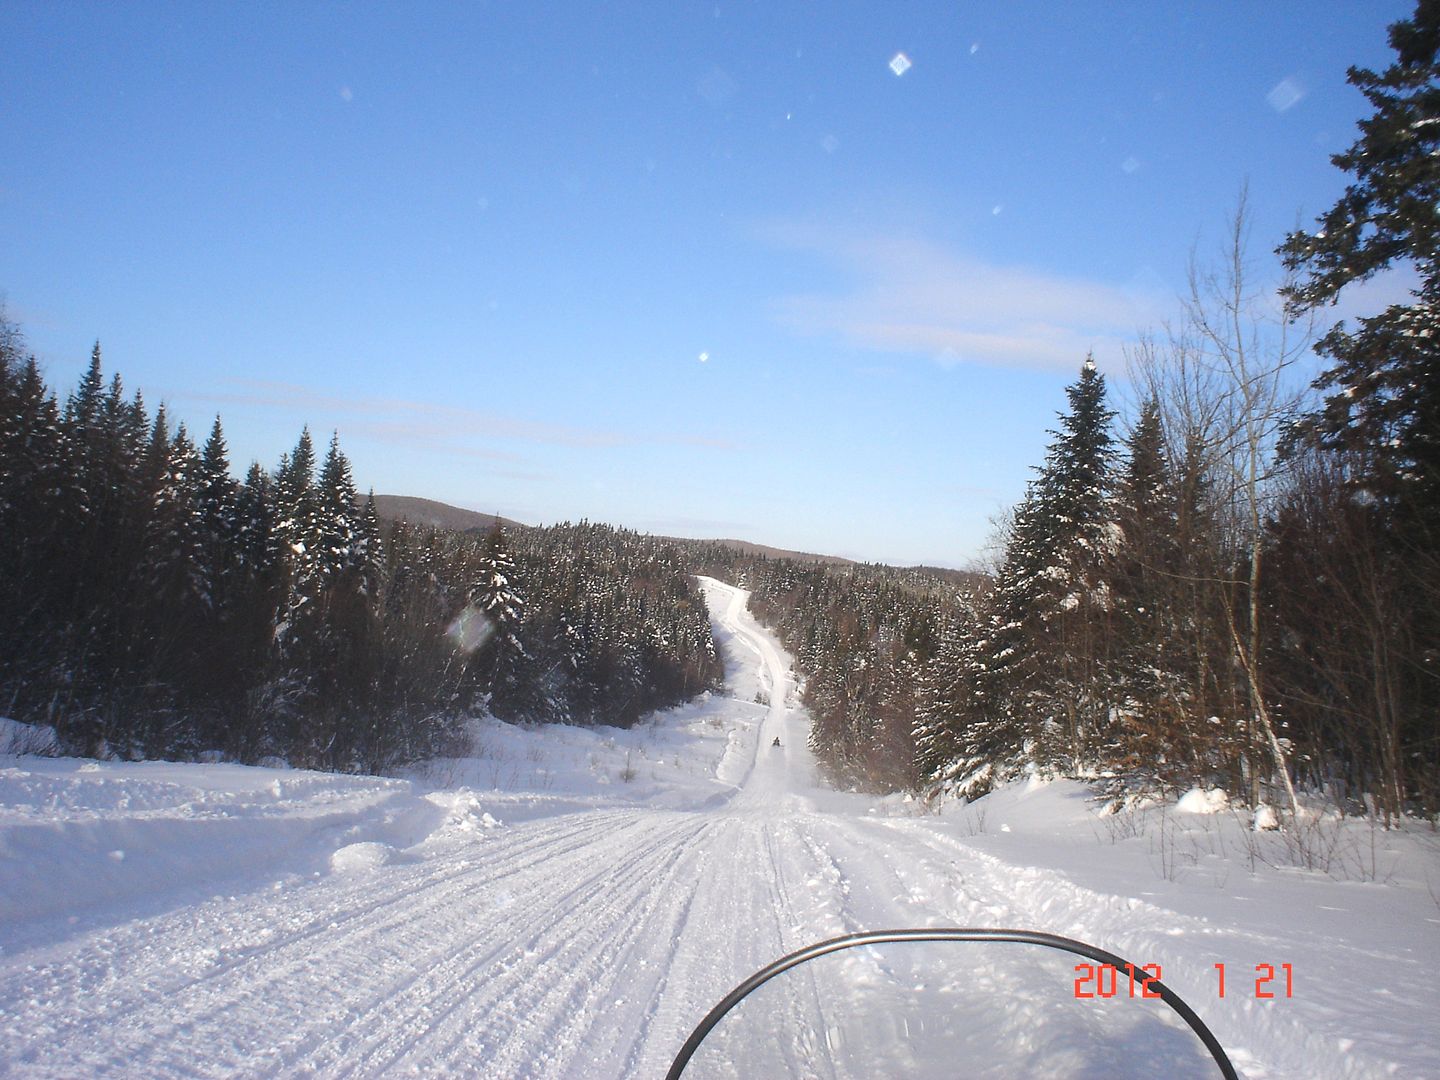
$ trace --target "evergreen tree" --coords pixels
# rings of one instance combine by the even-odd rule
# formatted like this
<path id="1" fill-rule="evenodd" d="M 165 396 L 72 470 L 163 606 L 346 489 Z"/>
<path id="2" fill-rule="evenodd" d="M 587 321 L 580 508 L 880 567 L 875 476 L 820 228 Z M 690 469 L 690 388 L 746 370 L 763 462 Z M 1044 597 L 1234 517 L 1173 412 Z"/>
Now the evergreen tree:
<path id="1" fill-rule="evenodd" d="M 275 474 L 274 497 L 277 514 L 275 529 L 287 546 L 291 555 L 304 558 L 308 548 L 313 547 L 316 520 L 315 459 L 313 444 L 308 427 L 303 429 L 295 447 L 289 454 L 283 455 Z"/>
<path id="2" fill-rule="evenodd" d="M 1110 645 L 1108 619 L 1110 597 L 1102 566 L 1113 543 L 1108 494 L 1112 447 L 1104 379 L 1088 358 L 1077 382 L 1066 389 L 1069 405 L 1041 468 L 1017 513 L 997 588 L 997 618 L 991 642 L 995 650 L 987 679 L 1003 678 L 1005 710 L 991 722 L 1020 725 L 1040 762 L 1074 770 L 1091 764 L 1089 756 L 1109 723 L 1109 700 L 1103 684 Z"/>
<path id="3" fill-rule="evenodd" d="M 217 415 L 198 462 L 195 477 L 195 516 L 205 578 L 209 587 L 206 597 L 207 604 L 224 608 L 233 585 L 239 536 L 238 487 L 230 474 L 227 448 L 220 417 Z"/>
<path id="4" fill-rule="evenodd" d="M 950 758 L 932 775 L 937 785 L 970 799 L 984 794 L 997 784 L 1017 775 L 1034 753 L 1034 741 L 1028 735 L 1027 717 L 1018 715 L 1013 692 L 1015 673 L 1014 650 L 1004 642 L 1015 639 L 1004 632 L 1006 627 L 998 613 L 983 619 L 959 640 L 955 664 L 954 695 L 950 707 L 957 734 Z"/>
<path id="5" fill-rule="evenodd" d="M 283 644 L 293 636 L 296 619 L 315 610 L 319 540 L 317 497 L 314 478 L 315 462 L 313 442 L 306 426 L 292 452 L 283 456 L 276 471 L 273 489 L 274 518 L 272 527 L 281 563 L 286 572 L 285 600 L 275 634 Z"/>
<path id="6" fill-rule="evenodd" d="M 67 400 L 65 412 L 66 423 L 73 431 L 89 433 L 98 427 L 104 392 L 100 342 L 93 345 L 88 369 L 80 382 Z"/>
<path id="7" fill-rule="evenodd" d="M 53 530 L 64 483 L 62 473 L 62 453 L 58 406 L 48 392 L 33 356 L 21 365 L 17 346 L 10 352 L 0 342 L 0 534 L 12 559 L 5 563 L 19 571 L 20 540 L 24 538 L 37 545 Z"/>
<path id="8" fill-rule="evenodd" d="M 939 783 L 950 767 L 961 755 L 964 724 L 968 718 L 960 710 L 965 697 L 965 681 L 969 674 L 966 651 L 974 635 L 973 612 L 968 620 L 955 619 L 944 630 L 937 653 L 926 667 L 921 677 L 913 731 L 917 769 L 926 782 L 932 785 Z"/>
<path id="9" fill-rule="evenodd" d="M 182 423 L 172 439 L 163 439 L 164 425 L 162 415 L 157 415 L 156 430 L 163 440 L 155 450 L 158 459 L 150 466 L 156 470 L 151 491 L 151 508 L 147 532 L 147 575 L 149 584 L 166 603 L 179 603 L 191 600 L 209 606 L 210 589 L 198 512 L 199 478 L 201 458 Z"/>
<path id="10" fill-rule="evenodd" d="M 244 480 L 237 490 L 235 503 L 236 537 L 235 555 L 246 577 L 257 577 L 272 569 L 279 557 L 278 540 L 275 529 L 276 511 L 273 480 L 258 462 L 252 462 Z"/>
<path id="11" fill-rule="evenodd" d="M 485 641 L 470 661 L 471 677 L 494 713 L 502 717 L 522 716 L 525 706 L 532 704 L 522 692 L 521 673 L 526 654 L 520 639 L 526 604 L 517 587 L 517 570 L 498 520 L 487 533 L 477 555 L 476 566 L 468 588 L 469 609 L 477 614 L 484 629 Z"/>
<path id="12" fill-rule="evenodd" d="M 1355 535 L 1374 537 L 1379 574 L 1364 561 L 1339 560 L 1354 576 L 1333 586 L 1336 595 L 1385 596 L 1384 612 L 1369 611 L 1371 699 L 1377 712 L 1395 715 L 1383 789 L 1388 814 L 1412 797 L 1432 812 L 1440 803 L 1440 715 L 1432 704 L 1440 698 L 1440 213 L 1440 0 L 1418 0 L 1413 16 L 1388 28 L 1396 61 L 1380 73 L 1352 67 L 1348 77 L 1374 108 L 1360 124 L 1361 138 L 1331 161 L 1353 180 L 1313 232 L 1293 232 L 1279 250 L 1287 265 L 1305 275 L 1286 295 L 1295 315 L 1335 303 L 1346 286 L 1400 265 L 1413 269 L 1420 279 L 1409 304 L 1394 304 L 1352 328 L 1340 322 L 1319 343 L 1316 350 L 1334 362 L 1314 384 L 1329 394 L 1322 409 L 1299 424 L 1296 435 L 1341 456 L 1315 474 L 1344 478 L 1354 505 L 1334 508 L 1343 521 L 1364 513 L 1374 520 L 1353 527 Z M 1326 538 L 1302 539 L 1292 527 L 1289 531 L 1289 547 L 1330 550 Z M 1399 591 L 1375 590 L 1366 583 L 1382 579 L 1401 582 Z"/>
<path id="13" fill-rule="evenodd" d="M 1401 500 L 1414 510 L 1433 545 L 1440 522 L 1440 218 L 1435 209 L 1440 203 L 1440 0 L 1419 0 L 1412 18 L 1392 24 L 1388 35 L 1397 60 L 1382 73 L 1351 67 L 1348 80 L 1365 94 L 1375 111 L 1360 124 L 1361 138 L 1331 161 L 1355 179 L 1313 232 L 1293 232 L 1279 250 L 1287 265 L 1307 276 L 1288 291 L 1290 310 L 1296 314 L 1336 302 L 1343 288 L 1402 262 L 1413 267 L 1421 279 L 1413 303 L 1393 305 L 1352 330 L 1340 323 L 1320 341 L 1316 350 L 1336 361 L 1317 381 L 1317 388 L 1334 391 L 1305 427 L 1325 445 L 1361 450 L 1372 464 L 1368 482 L 1383 498 Z"/>
<path id="14" fill-rule="evenodd" d="M 0 686 L 22 686 L 40 692 L 52 683 L 49 671 L 65 651 L 57 618 L 60 606 L 59 586 L 65 579 L 67 559 L 61 501 L 67 488 L 58 406 L 45 385 L 34 357 L 22 360 L 23 340 L 18 329 L 5 320 L 0 310 L 0 569 Z"/>
<path id="15" fill-rule="evenodd" d="M 359 519 L 358 497 L 348 460 L 339 448 L 338 432 L 333 435 L 320 475 L 316 495 L 316 531 L 315 571 L 322 580 L 333 579 L 359 566 L 358 543 Z"/>
<path id="16" fill-rule="evenodd" d="M 356 558 L 360 573 L 360 590 L 373 599 L 377 599 L 383 578 L 384 558 L 383 541 L 373 488 L 368 494 L 358 522 Z"/>
<path id="17" fill-rule="evenodd" d="M 1164 757 L 1173 764 L 1176 756 L 1163 748 L 1176 737 L 1182 722 L 1178 653 L 1184 639 L 1174 600 L 1183 580 L 1178 577 L 1176 486 L 1170 474 L 1158 401 L 1152 397 L 1145 402 L 1126 441 L 1127 452 L 1115 493 L 1116 544 L 1110 554 L 1107 575 L 1113 598 L 1114 661 L 1113 686 L 1117 723 L 1101 752 L 1103 764 L 1123 782 L 1148 782 Z"/>
<path id="18" fill-rule="evenodd" d="M 147 442 L 142 454 L 143 463 L 141 480 L 147 500 L 153 500 L 164 484 L 170 466 L 172 449 L 172 438 L 166 405 L 162 402 L 156 411 Z"/>

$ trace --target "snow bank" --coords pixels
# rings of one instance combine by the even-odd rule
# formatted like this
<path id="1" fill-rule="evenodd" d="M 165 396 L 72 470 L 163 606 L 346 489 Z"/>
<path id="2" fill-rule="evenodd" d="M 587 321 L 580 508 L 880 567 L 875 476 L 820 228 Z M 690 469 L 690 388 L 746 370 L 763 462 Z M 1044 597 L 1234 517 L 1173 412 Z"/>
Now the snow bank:
<path id="1" fill-rule="evenodd" d="M 1197 787 L 1189 790 L 1182 795 L 1176 805 L 1176 810 L 1181 813 L 1200 814 L 1215 814 L 1225 810 L 1230 802 L 1225 792 L 1219 789 L 1202 789 Z"/>
<path id="2" fill-rule="evenodd" d="M 247 890 L 285 876 L 322 871 L 343 841 L 378 837 L 413 842 L 427 834 L 427 820 L 439 821 L 440 809 L 422 801 L 407 781 L 208 764 L 95 762 L 72 759 L 18 758 L 13 766 L 0 768 L 0 924 L 10 929 L 28 921 L 67 921 L 81 914 L 130 900 L 150 909 L 223 888 Z"/>

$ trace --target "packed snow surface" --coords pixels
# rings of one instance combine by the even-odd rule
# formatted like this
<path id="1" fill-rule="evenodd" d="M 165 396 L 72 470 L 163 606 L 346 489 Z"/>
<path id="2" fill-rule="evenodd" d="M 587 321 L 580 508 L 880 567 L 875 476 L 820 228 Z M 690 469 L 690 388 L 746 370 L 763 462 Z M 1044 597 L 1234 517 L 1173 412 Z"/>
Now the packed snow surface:
<path id="1" fill-rule="evenodd" d="M 975 804 L 935 807 L 830 790 L 816 771 L 787 656 L 747 613 L 744 592 L 708 579 L 704 584 L 728 671 L 727 688 L 631 729 L 522 728 L 477 720 L 472 757 L 434 762 L 404 778 L 350 777 L 219 764 L 119 763 L 23 756 L 0 759 L 0 1074 L 28 1077 L 336 1076 L 661 1077 L 692 1026 L 734 985 L 775 957 L 820 939 L 863 929 L 934 926 L 1019 927 L 1079 938 L 1163 972 L 1251 1078 L 1440 1076 L 1440 844 L 1423 824 L 1387 831 L 1317 815 L 1289 833 L 1254 832 L 1247 817 L 1210 794 L 1107 814 L 1079 784 L 1035 780 L 1010 786 Z M 1024 945 L 874 947 L 826 956 L 767 984 L 719 1025 L 685 1076 L 1197 1076 L 1218 1073 L 1162 1002 L 1143 1000 L 1126 974 L 1076 970 L 1077 957 Z"/>

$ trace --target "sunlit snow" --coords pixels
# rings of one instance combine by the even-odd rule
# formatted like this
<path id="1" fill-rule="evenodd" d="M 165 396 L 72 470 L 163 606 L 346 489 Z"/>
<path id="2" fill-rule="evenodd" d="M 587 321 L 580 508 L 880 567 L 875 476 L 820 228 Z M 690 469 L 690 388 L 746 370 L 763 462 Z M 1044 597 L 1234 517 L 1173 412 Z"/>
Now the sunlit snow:
<path id="1" fill-rule="evenodd" d="M 0 760 L 0 1072 L 14 1077 L 287 1075 L 291 1076 L 660 1077 L 695 1022 L 736 983 L 780 954 L 846 931 L 903 926 L 1024 927 L 1079 938 L 1162 970 L 1252 1080 L 1440 1075 L 1433 1029 L 1440 855 L 1426 827 L 1376 831 L 1364 820 L 1312 816 L 1299 830 L 1252 832 L 1247 816 L 1210 792 L 1107 811 L 1082 784 L 1031 777 L 968 805 L 833 791 L 818 773 L 788 656 L 747 612 L 745 592 L 704 580 L 727 686 L 630 728 L 520 727 L 477 718 L 465 756 L 432 761 L 396 779 L 207 763 L 103 762 L 24 756 Z M 985 1063 L 967 1076 L 1213 1076 L 1192 1037 L 1150 1001 L 1076 996 L 1073 957 L 979 948 L 842 953 L 772 984 L 716 1032 L 693 1076 L 955 1076 L 955 1061 Z M 1293 971 L 1293 994 L 1256 995 L 1264 966 Z M 1229 973 L 1226 996 L 1217 994 L 1217 963 Z"/>

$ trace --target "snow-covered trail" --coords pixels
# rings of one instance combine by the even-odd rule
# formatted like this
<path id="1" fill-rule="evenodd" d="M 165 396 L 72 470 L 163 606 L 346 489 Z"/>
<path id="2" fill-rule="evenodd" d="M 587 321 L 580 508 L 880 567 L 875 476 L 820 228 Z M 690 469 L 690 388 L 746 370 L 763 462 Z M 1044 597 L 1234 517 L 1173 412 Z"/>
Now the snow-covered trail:
<path id="1" fill-rule="evenodd" d="M 487 833 L 439 827 L 388 864 L 261 882 L 199 902 L 38 939 L 0 936 L 0 1074 L 39 1077 L 320 1076 L 661 1077 L 685 1036 L 712 1004 L 745 976 L 787 951 L 835 934 L 878 927 L 948 925 L 1029 927 L 1086 938 L 1146 962 L 1164 962 L 1167 981 L 1193 1000 L 1250 1076 L 1382 1076 L 1381 1062 L 1353 1053 L 1340 1057 L 1319 1006 L 1259 1009 L 1205 997 L 1218 927 L 1141 900 L 1088 890 L 1056 871 L 1012 865 L 925 819 L 876 816 L 874 800 L 827 791 L 819 780 L 786 656 L 746 611 L 743 591 L 704 582 L 729 675 L 727 714 L 748 737 L 733 742 L 718 771 L 734 788 L 684 809 L 609 805 L 514 823 Z M 1007 1031 L 1038 1057 L 973 1075 L 1030 1075 L 1054 1048 L 1036 1035 L 1071 994 L 1071 965 L 1037 967 L 1017 986 L 994 955 L 980 958 L 941 1005 L 977 1031 Z M 795 1075 L 838 1075 L 817 1001 L 842 1002 L 849 985 L 880 985 L 865 972 L 897 961 L 872 955 L 845 960 L 846 986 L 817 974 L 793 980 L 764 1003 L 765 1022 L 785 1033 L 779 1053 Z M 868 1049 L 904 1073 L 906 1032 L 866 1030 Z M 1284 961 L 1282 937 L 1251 940 L 1247 955 Z M 1140 1045 L 1164 1047 L 1164 1031 Z"/>

